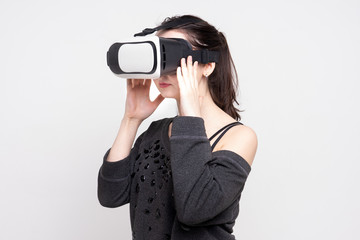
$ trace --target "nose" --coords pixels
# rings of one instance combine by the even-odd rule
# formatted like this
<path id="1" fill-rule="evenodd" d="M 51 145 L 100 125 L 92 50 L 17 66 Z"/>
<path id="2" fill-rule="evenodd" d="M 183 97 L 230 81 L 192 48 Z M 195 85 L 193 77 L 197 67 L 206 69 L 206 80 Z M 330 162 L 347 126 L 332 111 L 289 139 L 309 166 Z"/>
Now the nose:
<path id="1" fill-rule="evenodd" d="M 169 81 L 169 75 L 166 75 L 162 76 L 159 78 L 154 80 L 166 81 Z"/>

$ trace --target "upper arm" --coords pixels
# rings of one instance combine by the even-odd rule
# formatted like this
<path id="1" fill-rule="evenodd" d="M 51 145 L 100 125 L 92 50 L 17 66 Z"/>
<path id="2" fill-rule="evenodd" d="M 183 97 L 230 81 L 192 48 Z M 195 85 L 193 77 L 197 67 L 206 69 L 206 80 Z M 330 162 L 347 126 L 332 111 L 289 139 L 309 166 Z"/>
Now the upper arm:
<path id="1" fill-rule="evenodd" d="M 234 127 L 228 131 L 229 132 L 223 136 L 222 142 L 218 150 L 227 150 L 232 151 L 244 158 L 249 164 L 251 166 L 254 160 L 258 144 L 257 138 L 256 134 L 250 127 L 242 125 Z"/>

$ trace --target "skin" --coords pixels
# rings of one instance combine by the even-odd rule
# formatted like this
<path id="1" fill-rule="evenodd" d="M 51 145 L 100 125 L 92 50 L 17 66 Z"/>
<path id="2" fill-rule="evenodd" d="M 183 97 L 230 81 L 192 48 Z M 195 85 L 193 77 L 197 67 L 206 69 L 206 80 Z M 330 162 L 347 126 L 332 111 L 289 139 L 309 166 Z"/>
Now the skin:
<path id="1" fill-rule="evenodd" d="M 167 75 L 153 81 L 161 94 L 152 102 L 149 97 L 151 83 L 151 79 L 127 79 L 127 96 L 124 116 L 121 122 L 120 129 L 109 154 L 107 161 L 113 162 L 118 161 L 128 156 L 135 138 L 137 130 L 143 120 L 150 116 L 157 108 L 164 98 L 173 98 L 177 101 L 178 111 L 180 116 L 192 116 L 204 118 L 206 132 L 209 137 L 219 129 L 228 124 L 236 121 L 216 105 L 211 96 L 208 88 L 206 75 L 209 76 L 213 71 L 215 67 L 215 63 L 201 64 L 192 61 L 191 55 L 186 59 L 181 59 L 181 67 L 178 67 L 176 75 Z M 233 151 L 244 158 L 251 166 L 256 153 L 257 145 L 257 137 L 254 131 L 250 127 L 242 125 L 238 125 L 230 129 L 223 137 L 215 147 L 214 151 L 225 150 Z M 171 38 L 182 38 L 187 40 L 187 36 L 183 32 L 176 30 L 169 30 L 159 34 L 160 37 Z M 171 130 L 172 124 L 169 127 L 169 136 L 171 136 Z"/>

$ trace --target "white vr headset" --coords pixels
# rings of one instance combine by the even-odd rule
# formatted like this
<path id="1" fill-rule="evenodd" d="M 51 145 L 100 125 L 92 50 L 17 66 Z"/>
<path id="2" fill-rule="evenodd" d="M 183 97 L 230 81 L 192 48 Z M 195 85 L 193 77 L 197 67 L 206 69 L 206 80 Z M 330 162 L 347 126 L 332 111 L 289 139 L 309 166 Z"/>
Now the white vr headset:
<path id="1" fill-rule="evenodd" d="M 215 51 L 210 51 L 206 49 L 197 50 L 193 50 L 191 45 L 187 40 L 176 38 L 165 38 L 154 36 L 142 37 L 134 38 L 128 41 L 114 43 L 109 49 L 107 53 L 107 64 L 112 72 L 119 77 L 129 79 L 129 78 L 142 79 L 155 79 L 164 75 L 175 74 L 178 66 L 180 66 L 180 62 L 181 58 L 185 58 L 190 55 L 193 57 L 193 62 L 197 61 L 202 64 L 205 64 L 211 62 L 218 62 L 219 56 L 219 52 Z M 151 31 L 155 31 L 154 29 L 150 29 Z"/>

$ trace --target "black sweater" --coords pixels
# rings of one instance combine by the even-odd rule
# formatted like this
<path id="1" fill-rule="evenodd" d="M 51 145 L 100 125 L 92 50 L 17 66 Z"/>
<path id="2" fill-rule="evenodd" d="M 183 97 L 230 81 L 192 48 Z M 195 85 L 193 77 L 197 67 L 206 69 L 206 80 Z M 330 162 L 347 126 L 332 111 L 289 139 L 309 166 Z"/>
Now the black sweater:
<path id="1" fill-rule="evenodd" d="M 105 155 L 98 179 L 98 197 L 101 204 L 106 207 L 117 207 L 130 202 L 130 214 L 133 239 L 150 240 L 170 239 L 175 240 L 225 240 L 236 239 L 231 233 L 239 212 L 239 200 L 251 167 L 241 156 L 231 151 L 223 150 L 212 152 L 210 144 L 205 132 L 203 119 L 195 117 L 176 117 L 172 119 L 165 119 L 153 122 L 147 130 L 138 137 L 128 157 L 120 161 L 114 162 L 106 161 L 109 151 Z M 171 138 L 168 137 L 168 126 L 173 121 Z"/>

